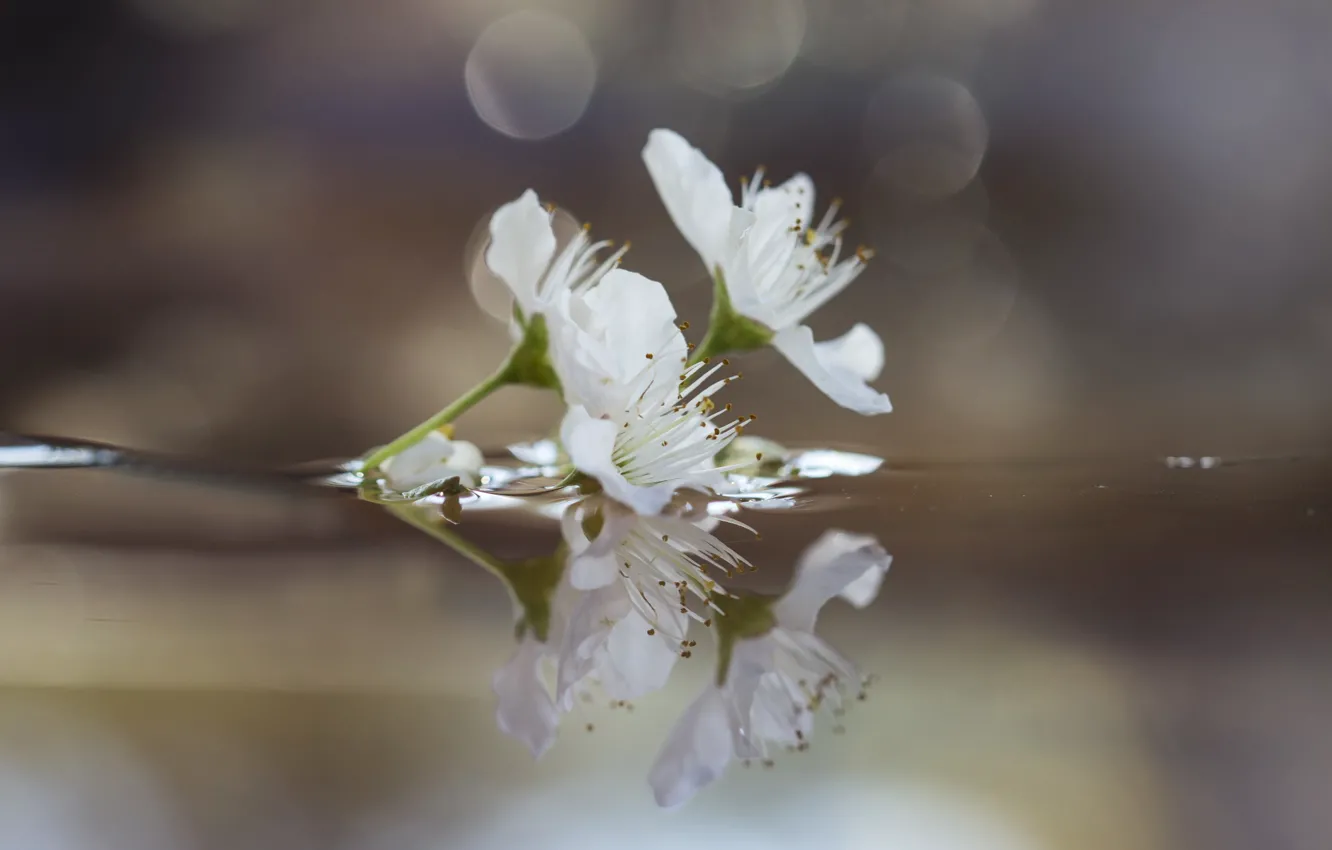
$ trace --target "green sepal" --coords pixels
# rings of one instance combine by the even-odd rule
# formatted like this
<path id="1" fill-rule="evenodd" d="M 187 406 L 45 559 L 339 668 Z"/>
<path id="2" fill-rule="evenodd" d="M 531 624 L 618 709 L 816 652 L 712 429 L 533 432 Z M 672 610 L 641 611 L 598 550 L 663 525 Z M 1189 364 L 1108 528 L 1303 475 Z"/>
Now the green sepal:
<path id="1" fill-rule="evenodd" d="M 714 297 L 707 334 L 691 358 L 691 363 L 701 362 L 705 358 L 733 352 L 752 350 L 768 346 L 775 333 L 763 324 L 737 312 L 732 304 L 722 270 L 717 268 L 714 278 Z"/>
<path id="2" fill-rule="evenodd" d="M 555 594 L 565 571 L 568 554 L 567 549 L 563 544 L 550 556 L 513 561 L 496 562 L 497 568 L 523 612 L 515 628 L 515 637 L 520 640 L 529 629 L 539 642 L 545 643 L 549 639 L 552 610 Z"/>
<path id="3" fill-rule="evenodd" d="M 777 597 L 758 595 L 734 596 L 715 592 L 710 595 L 710 600 L 719 613 L 713 622 L 718 644 L 716 683 L 719 688 L 725 685 L 736 641 L 759 638 L 769 633 L 778 624 L 771 608 Z"/>
<path id="4" fill-rule="evenodd" d="M 505 370 L 505 378 L 510 383 L 560 391 L 561 385 L 549 358 L 549 333 L 545 316 L 538 313 L 526 319 L 515 302 L 513 313 L 515 321 L 522 330 L 522 336 L 508 358 Z"/>

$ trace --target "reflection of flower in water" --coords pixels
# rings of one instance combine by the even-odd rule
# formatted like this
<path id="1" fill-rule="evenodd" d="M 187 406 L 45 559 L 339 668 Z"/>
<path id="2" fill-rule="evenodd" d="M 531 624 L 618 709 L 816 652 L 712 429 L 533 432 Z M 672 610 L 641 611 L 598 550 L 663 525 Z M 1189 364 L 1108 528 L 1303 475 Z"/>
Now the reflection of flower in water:
<path id="1" fill-rule="evenodd" d="M 666 807 L 682 804 L 701 788 L 718 778 L 733 757 L 769 760 L 775 749 L 806 750 L 815 713 L 825 707 L 840 716 L 846 690 L 863 686 L 855 667 L 813 633 L 818 611 L 827 600 L 839 594 L 861 608 L 872 601 L 892 560 L 873 537 L 829 530 L 802 555 L 792 586 L 776 601 L 754 597 L 724 601 L 718 623 L 720 655 L 717 679 L 706 687 L 673 729 L 649 775 L 658 802 Z"/>
<path id="2" fill-rule="evenodd" d="M 708 604 L 719 586 L 706 572 L 729 575 L 749 567 L 745 560 L 709 532 L 719 521 L 706 515 L 697 520 L 671 515 L 641 516 L 608 499 L 594 497 L 569 504 L 561 517 L 565 546 L 550 569 L 560 572 L 559 579 L 534 600 L 514 592 L 520 603 L 532 606 L 520 612 L 520 628 L 528 626 L 515 655 L 493 680 L 499 703 L 497 718 L 502 731 L 524 742 L 538 757 L 553 743 L 561 712 L 570 711 L 577 696 L 597 686 L 611 700 L 635 700 L 663 686 L 678 659 L 691 657 L 690 620 L 712 626 L 715 610 L 701 614 L 689 608 L 688 593 Z M 556 668 L 553 693 L 546 668 L 550 662 Z M 532 611 L 542 605 L 549 605 L 548 616 Z"/>

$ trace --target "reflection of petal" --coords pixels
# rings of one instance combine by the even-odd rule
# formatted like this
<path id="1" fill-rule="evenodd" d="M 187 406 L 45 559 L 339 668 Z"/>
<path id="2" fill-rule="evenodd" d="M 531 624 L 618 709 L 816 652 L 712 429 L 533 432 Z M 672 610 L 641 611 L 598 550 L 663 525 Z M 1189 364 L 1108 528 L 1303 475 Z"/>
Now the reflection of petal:
<path id="1" fill-rule="evenodd" d="M 804 631 L 812 631 L 820 608 L 832 597 L 850 592 L 849 600 L 859 607 L 867 605 L 877 593 L 879 583 L 892 561 L 873 535 L 858 535 L 830 528 L 803 553 L 797 565 L 794 581 L 784 596 L 775 605 L 773 611 L 782 627 Z"/>
<path id="2" fill-rule="evenodd" d="M 671 646 L 664 632 L 650 633 L 652 626 L 636 611 L 631 611 L 613 626 L 607 638 L 606 651 L 608 664 L 602 677 L 603 688 L 611 699 L 637 699 L 664 686 L 679 657 L 677 649 Z"/>
<path id="3" fill-rule="evenodd" d="M 508 285 L 525 315 L 529 317 L 538 310 L 538 285 L 555 252 L 556 240 L 548 212 L 542 208 L 535 193 L 528 189 L 517 199 L 499 208 L 492 217 L 490 227 L 491 243 L 486 252 L 486 262 L 490 269 Z"/>
<path id="4" fill-rule="evenodd" d="M 840 406 L 868 415 L 892 412 L 892 406 L 888 396 L 866 385 L 867 377 L 878 372 L 882 364 L 882 346 L 878 345 L 876 358 L 875 347 L 869 342 L 870 336 L 877 344 L 878 338 L 867 326 L 859 324 L 841 338 L 817 344 L 809 328 L 802 325 L 784 329 L 775 334 L 772 344 L 819 389 Z"/>
<path id="5" fill-rule="evenodd" d="M 670 733 L 649 773 L 649 781 L 658 805 L 665 807 L 675 807 L 687 802 L 698 790 L 714 781 L 720 776 L 731 759 L 733 746 L 727 704 L 723 694 L 718 688 L 709 685 L 685 712 Z"/>
<path id="6" fill-rule="evenodd" d="M 496 722 L 502 732 L 524 743 L 536 758 L 540 758 L 554 742 L 558 723 L 558 713 L 541 673 L 543 645 L 529 635 L 521 643 L 511 660 L 493 676 L 492 686 L 498 700 Z"/>

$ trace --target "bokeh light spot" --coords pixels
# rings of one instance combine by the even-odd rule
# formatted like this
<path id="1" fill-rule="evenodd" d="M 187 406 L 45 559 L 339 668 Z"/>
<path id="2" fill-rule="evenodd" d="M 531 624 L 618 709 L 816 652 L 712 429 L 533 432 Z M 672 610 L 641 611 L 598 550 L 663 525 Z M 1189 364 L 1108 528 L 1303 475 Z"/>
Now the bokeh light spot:
<path id="1" fill-rule="evenodd" d="M 865 121 L 866 148 L 876 160 L 875 174 L 893 191 L 921 197 L 945 197 L 961 191 L 976 177 L 988 144 L 988 126 L 979 105 L 969 90 L 957 81 L 933 74 L 916 73 L 895 78 L 885 83 L 871 99 Z"/>
<path id="2" fill-rule="evenodd" d="M 466 59 L 464 77 L 469 99 L 480 118 L 494 130 L 514 138 L 533 140 L 551 137 L 573 126 L 585 112 L 597 82 L 596 61 L 581 30 L 563 18 L 541 11 L 518 11 L 490 24 L 480 35 Z"/>
<path id="3" fill-rule="evenodd" d="M 720 94 L 742 92 L 769 84 L 783 75 L 799 55 L 806 31 L 806 11 L 802 0 L 683 0 L 675 6 L 672 22 L 672 52 L 677 71 L 687 84 L 704 91 Z"/>

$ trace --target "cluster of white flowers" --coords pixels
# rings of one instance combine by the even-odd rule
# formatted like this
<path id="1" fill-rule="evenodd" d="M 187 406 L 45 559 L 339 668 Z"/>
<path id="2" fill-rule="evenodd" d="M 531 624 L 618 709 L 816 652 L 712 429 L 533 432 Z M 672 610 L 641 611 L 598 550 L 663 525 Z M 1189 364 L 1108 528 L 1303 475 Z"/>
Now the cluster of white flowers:
<path id="1" fill-rule="evenodd" d="M 365 479 L 412 499 L 477 486 L 482 456 L 474 445 L 453 440 L 446 423 L 500 385 L 519 383 L 556 389 L 567 405 L 558 440 L 573 491 L 562 512 L 563 548 L 540 566 L 496 566 L 519 604 L 519 649 L 494 679 L 499 727 L 540 755 L 554 742 L 559 720 L 590 687 L 617 701 L 636 699 L 664 685 L 678 659 L 693 655 L 695 625 L 713 633 L 719 657 L 716 675 L 669 735 L 648 777 L 661 805 L 679 805 L 718 776 L 732 758 L 768 760 L 771 747 L 804 749 L 818 708 L 840 712 L 843 696 L 862 687 L 856 668 L 812 634 L 817 611 L 835 595 L 862 606 L 873 599 L 891 558 L 872 537 L 831 530 L 802 555 L 791 588 L 780 598 L 738 595 L 726 589 L 726 579 L 753 568 L 746 559 L 712 533 L 721 522 L 745 526 L 728 513 L 708 508 L 763 455 L 736 463 L 728 448 L 753 417 L 736 415 L 717 395 L 734 378 L 726 354 L 772 345 L 836 404 L 867 415 L 890 412 L 889 398 L 867 385 L 883 368 L 883 347 L 877 335 L 862 323 L 832 341 L 816 342 L 804 320 L 861 274 L 870 253 L 861 248 L 844 258 L 836 201 L 815 224 L 814 185 L 804 174 L 772 187 L 758 174 L 733 198 L 718 168 L 673 131 L 655 130 L 642 153 L 668 213 L 716 281 L 710 328 L 698 347 L 690 344 L 663 285 L 619 266 L 626 249 L 609 252 L 584 229 L 560 249 L 550 211 L 531 190 L 497 210 L 491 221 L 486 264 L 513 292 L 513 353 L 493 377 L 430 420 L 364 459 Z"/>

